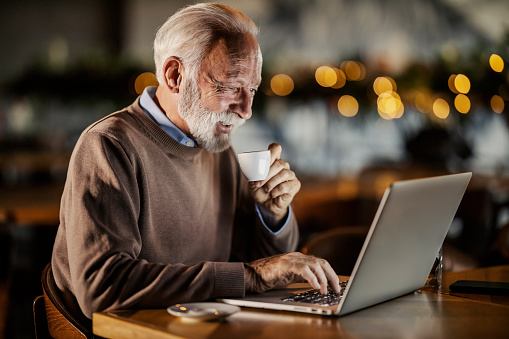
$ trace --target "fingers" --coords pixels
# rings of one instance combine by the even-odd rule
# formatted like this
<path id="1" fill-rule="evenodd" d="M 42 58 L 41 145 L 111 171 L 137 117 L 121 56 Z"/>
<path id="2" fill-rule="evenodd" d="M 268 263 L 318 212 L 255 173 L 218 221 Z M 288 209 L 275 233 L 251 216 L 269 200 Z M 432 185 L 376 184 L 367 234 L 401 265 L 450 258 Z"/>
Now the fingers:
<path id="1" fill-rule="evenodd" d="M 321 293 L 323 294 L 327 294 L 328 290 L 327 292 L 328 281 L 327 277 L 325 273 L 324 268 L 322 265 L 322 263 L 319 263 L 320 267 L 319 268 L 315 273 L 315 274 L 317 277 L 320 284 L 320 286 L 319 288 Z"/>
<path id="2" fill-rule="evenodd" d="M 301 277 L 305 279 L 312 287 L 319 290 L 322 294 L 326 294 L 328 284 L 336 292 L 340 292 L 338 276 L 326 260 L 303 254 L 299 252 L 295 252 L 287 254 L 258 260 L 252 263 L 248 264 L 257 274 L 260 280 L 257 286 L 264 286 L 263 289 L 257 289 L 257 291 L 278 287 L 284 287 L 291 283 L 296 282 Z"/>
<path id="3" fill-rule="evenodd" d="M 325 264 L 323 267 L 325 275 L 326 275 L 329 285 L 335 293 L 339 293 L 341 289 L 340 286 L 340 282 L 339 278 L 337 274 L 327 261 L 323 260 Z"/>
<path id="4" fill-rule="evenodd" d="M 327 294 L 327 286 L 329 285 L 336 293 L 340 292 L 339 282 L 339 278 L 330 265 L 326 260 L 309 255 L 305 255 L 298 252 L 294 254 L 297 257 L 293 260 L 299 260 L 299 265 L 297 265 L 296 269 L 293 273 L 301 276 L 310 283 L 312 287 L 319 290 L 323 294 Z"/>
<path id="5" fill-rule="evenodd" d="M 280 144 L 276 143 L 273 143 L 269 145 L 268 150 L 270 150 L 271 154 L 271 165 L 273 164 L 275 160 L 280 159 L 281 154 L 282 152 L 282 148 Z"/>
<path id="6" fill-rule="evenodd" d="M 264 180 L 249 183 L 250 190 L 257 204 L 265 209 L 266 213 L 263 213 L 264 217 L 268 217 L 267 221 L 271 222 L 275 225 L 279 223 L 287 214 L 288 209 L 294 197 L 301 188 L 301 184 L 287 162 L 281 159 L 282 146 L 276 143 L 272 143 L 268 148 L 271 154 L 271 165 L 266 179 Z"/>
<path id="7" fill-rule="evenodd" d="M 289 164 L 281 159 L 275 159 L 277 160 L 273 161 L 269 169 L 269 171 L 265 180 L 261 180 L 255 183 L 257 187 L 261 187 L 263 186 L 275 176 L 279 174 L 282 171 L 286 170 L 290 170 L 290 168 Z"/>
<path id="8" fill-rule="evenodd" d="M 280 178 L 283 174 L 288 174 L 289 172 L 294 173 L 290 171 L 290 165 L 285 161 L 281 159 L 276 159 L 272 164 L 269 170 L 267 177 L 268 178 L 261 183 L 265 186 L 269 181 Z"/>
<path id="9" fill-rule="evenodd" d="M 290 165 L 285 161 L 278 159 L 271 165 L 267 179 L 258 182 L 257 185 L 258 188 L 262 188 L 266 194 L 270 194 L 271 198 L 275 198 L 285 194 L 289 194 L 293 197 L 300 189 L 301 185 L 294 172 L 290 169 Z"/>
<path id="10" fill-rule="evenodd" d="M 290 169 L 289 164 L 281 159 L 280 157 L 282 150 L 281 145 L 273 143 L 269 147 L 271 154 L 271 165 L 269 171 L 265 180 L 261 180 L 256 182 L 256 187 L 262 187 L 268 181 L 283 169 Z"/>
<path id="11" fill-rule="evenodd" d="M 319 290 L 323 294 L 327 294 L 327 287 L 328 285 L 332 288 L 334 292 L 339 293 L 340 291 L 339 282 L 339 278 L 330 265 L 326 260 L 312 257 L 317 261 L 311 265 L 310 263 L 309 269 L 304 277 L 314 288 Z"/>
<path id="12" fill-rule="evenodd" d="M 268 194 L 273 198 L 286 194 L 295 195 L 300 188 L 300 181 L 298 181 L 294 172 L 289 169 L 288 163 L 284 162 L 285 163 L 283 168 L 269 179 L 263 186 L 264 191 Z M 277 160 L 278 163 L 283 160 Z"/>

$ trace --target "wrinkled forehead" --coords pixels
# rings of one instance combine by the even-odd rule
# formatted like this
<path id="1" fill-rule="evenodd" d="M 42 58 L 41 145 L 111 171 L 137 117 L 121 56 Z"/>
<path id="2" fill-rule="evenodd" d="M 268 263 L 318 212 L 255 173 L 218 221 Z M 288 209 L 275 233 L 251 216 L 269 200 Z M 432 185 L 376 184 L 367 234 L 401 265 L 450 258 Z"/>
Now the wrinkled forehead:
<path id="1" fill-rule="evenodd" d="M 230 35 L 226 35 L 216 40 L 216 42 L 211 48 L 217 47 L 221 50 L 225 52 L 233 59 L 237 58 L 241 59 L 257 57 L 258 58 L 260 53 L 260 49 L 258 43 L 256 39 L 253 35 L 249 34 L 234 34 Z"/>
<path id="2" fill-rule="evenodd" d="M 262 59 L 260 49 L 255 37 L 249 34 L 233 35 L 221 37 L 210 47 L 208 55 L 203 59 L 201 70 L 209 74 L 212 70 L 217 75 L 221 74 L 227 77 L 246 76 L 257 77 L 257 82 L 261 74 Z"/>

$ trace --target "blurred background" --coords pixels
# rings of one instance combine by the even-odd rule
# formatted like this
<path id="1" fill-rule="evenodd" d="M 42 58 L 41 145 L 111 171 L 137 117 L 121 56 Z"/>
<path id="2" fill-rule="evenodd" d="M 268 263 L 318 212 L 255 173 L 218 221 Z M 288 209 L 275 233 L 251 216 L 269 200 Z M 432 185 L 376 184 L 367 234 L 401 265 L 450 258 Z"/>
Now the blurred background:
<path id="1" fill-rule="evenodd" d="M 264 57 L 262 86 L 255 99 L 252 119 L 234 134 L 234 148 L 239 152 L 266 148 L 272 141 L 283 145 L 283 156 L 302 181 L 302 189 L 293 203 L 302 232 L 301 247 L 318 234 L 333 229 L 365 228 L 369 226 L 384 189 L 395 180 L 467 171 L 472 171 L 474 176 L 444 244 L 444 270 L 457 270 L 509 263 L 509 118 L 507 105 L 509 100 L 509 2 L 505 0 L 234 0 L 217 2 L 232 6 L 248 15 L 260 28 L 259 40 Z M 0 270 L 0 338 L 33 338 L 32 300 L 41 293 L 40 276 L 43 267 L 48 263 L 58 222 L 59 202 L 72 149 L 82 130 L 96 120 L 131 103 L 146 85 L 155 85 L 152 44 L 156 29 L 174 12 L 193 1 L 161 0 L 24 0 L 10 1 L 0 0 Z"/>

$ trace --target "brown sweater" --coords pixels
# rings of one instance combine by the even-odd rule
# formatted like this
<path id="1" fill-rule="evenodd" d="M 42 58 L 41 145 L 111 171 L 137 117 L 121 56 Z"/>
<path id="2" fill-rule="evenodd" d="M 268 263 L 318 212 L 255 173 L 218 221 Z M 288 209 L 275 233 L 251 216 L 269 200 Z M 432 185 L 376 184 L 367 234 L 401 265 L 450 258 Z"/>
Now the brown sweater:
<path id="1" fill-rule="evenodd" d="M 56 282 L 67 304 L 78 305 L 89 319 L 93 312 L 110 309 L 133 308 L 163 308 L 175 303 L 205 300 L 216 297 L 245 295 L 243 262 L 276 254 L 295 250 L 298 239 L 297 223 L 293 215 L 285 228 L 276 234 L 269 232 L 256 215 L 253 201 L 247 190 L 247 183 L 241 174 L 232 148 L 222 153 L 211 153 L 201 148 L 189 148 L 175 141 L 142 111 L 138 99 L 131 106 L 110 115 L 92 125 L 83 132 L 72 155 L 61 203 L 60 224 L 53 249 L 52 266 Z"/>

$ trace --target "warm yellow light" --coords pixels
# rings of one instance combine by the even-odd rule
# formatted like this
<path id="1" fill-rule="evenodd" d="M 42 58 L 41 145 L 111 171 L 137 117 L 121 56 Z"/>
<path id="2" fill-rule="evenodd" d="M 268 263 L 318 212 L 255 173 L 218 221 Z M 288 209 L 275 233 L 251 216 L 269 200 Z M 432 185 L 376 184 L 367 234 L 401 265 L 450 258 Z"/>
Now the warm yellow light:
<path id="1" fill-rule="evenodd" d="M 366 69 L 364 65 L 360 62 L 359 61 L 355 61 L 355 62 L 358 66 L 360 70 L 360 75 L 358 79 L 359 81 L 364 79 L 366 75 Z"/>
<path id="2" fill-rule="evenodd" d="M 342 71 L 343 70 L 346 75 L 346 79 L 350 81 L 359 81 L 364 79 L 366 73 L 365 66 L 361 63 L 357 61 L 343 61 L 340 67 Z"/>
<path id="3" fill-rule="evenodd" d="M 504 68 L 504 62 L 502 58 L 498 55 L 496 54 L 492 54 L 489 59 L 489 63 L 492 69 L 496 72 L 502 72 Z"/>
<path id="4" fill-rule="evenodd" d="M 333 69 L 336 73 L 337 77 L 336 83 L 332 86 L 331 87 L 335 89 L 338 89 L 342 87 L 346 84 L 346 77 L 345 73 L 341 70 L 337 68 L 333 68 Z"/>
<path id="5" fill-rule="evenodd" d="M 469 99 L 466 95 L 462 94 L 459 94 L 455 97 L 454 104 L 457 111 L 464 114 L 468 113 L 471 107 L 471 103 Z"/>
<path id="6" fill-rule="evenodd" d="M 391 82 L 393 89 L 393 91 L 397 91 L 397 85 L 394 79 L 390 77 L 386 76 L 387 79 Z"/>
<path id="7" fill-rule="evenodd" d="M 467 94 L 469 92 L 470 88 L 470 81 L 468 77 L 462 74 L 459 74 L 455 77 L 454 82 L 454 86 L 459 93 Z"/>
<path id="8" fill-rule="evenodd" d="M 415 97 L 415 105 L 418 110 L 423 113 L 429 113 L 432 109 L 432 100 L 428 93 L 421 91 L 417 91 L 417 95 Z"/>
<path id="9" fill-rule="evenodd" d="M 438 100 L 437 98 L 433 104 L 433 111 L 434 113 L 438 118 L 445 119 L 448 117 L 450 110 L 448 103 L 443 99 L 439 98 Z"/>
<path id="10" fill-rule="evenodd" d="M 378 196 L 382 196 L 387 188 L 388 187 L 393 183 L 398 180 L 398 179 L 395 174 L 384 173 L 377 176 L 375 180 L 375 184 L 374 186 L 376 193 Z"/>
<path id="11" fill-rule="evenodd" d="M 391 120 L 394 118 L 389 115 L 383 112 L 382 110 L 378 109 L 378 112 L 381 118 L 383 118 L 385 120 Z"/>
<path id="12" fill-rule="evenodd" d="M 153 86 L 157 86 L 158 84 L 156 77 L 152 72 L 144 72 L 137 77 L 134 84 L 135 90 L 137 94 L 141 94 L 146 87 Z"/>
<path id="13" fill-rule="evenodd" d="M 357 182 L 354 180 L 345 179 L 341 179 L 338 183 L 337 189 L 336 194 L 337 192 L 337 197 L 343 200 L 350 200 L 354 199 L 358 196 L 358 192 L 359 190 Z"/>
<path id="14" fill-rule="evenodd" d="M 492 108 L 494 112 L 498 113 L 502 113 L 504 109 L 505 105 L 504 101 L 500 96 L 496 95 L 494 95 L 491 99 L 490 103 Z"/>
<path id="15" fill-rule="evenodd" d="M 455 74 L 453 74 L 449 77 L 448 82 L 448 86 L 451 91 L 456 94 L 458 94 L 459 93 L 455 86 L 455 82 L 454 84 L 457 75 Z"/>
<path id="16" fill-rule="evenodd" d="M 358 112 L 359 106 L 357 100 L 353 97 L 349 95 L 343 95 L 338 101 L 338 109 L 341 114 L 346 117 L 351 117 L 355 116 Z"/>
<path id="17" fill-rule="evenodd" d="M 270 83 L 271 89 L 274 93 L 275 94 L 279 96 L 284 96 L 288 95 L 293 91 L 294 87 L 294 83 L 291 77 L 285 74 L 277 74 L 272 78 Z"/>
<path id="18" fill-rule="evenodd" d="M 400 99 L 397 103 L 397 108 L 394 115 L 394 119 L 398 119 L 401 118 L 404 112 L 404 105 L 402 101 Z"/>
<path id="19" fill-rule="evenodd" d="M 403 115 L 404 107 L 400 97 L 395 91 L 391 91 L 389 92 L 385 92 L 380 95 L 377 101 L 377 106 L 379 115 L 383 118 L 387 120 L 399 118 Z"/>
<path id="20" fill-rule="evenodd" d="M 373 84 L 373 88 L 376 94 L 380 96 L 382 93 L 390 91 L 394 91 L 396 90 L 393 85 L 393 84 L 389 79 L 388 77 L 377 77 L 374 82 Z"/>
<path id="21" fill-rule="evenodd" d="M 319 85 L 320 85 L 324 87 L 330 87 L 336 84 L 337 80 L 337 75 L 335 71 L 332 67 L 326 66 L 321 66 L 316 70 L 315 74 L 315 78 Z"/>

